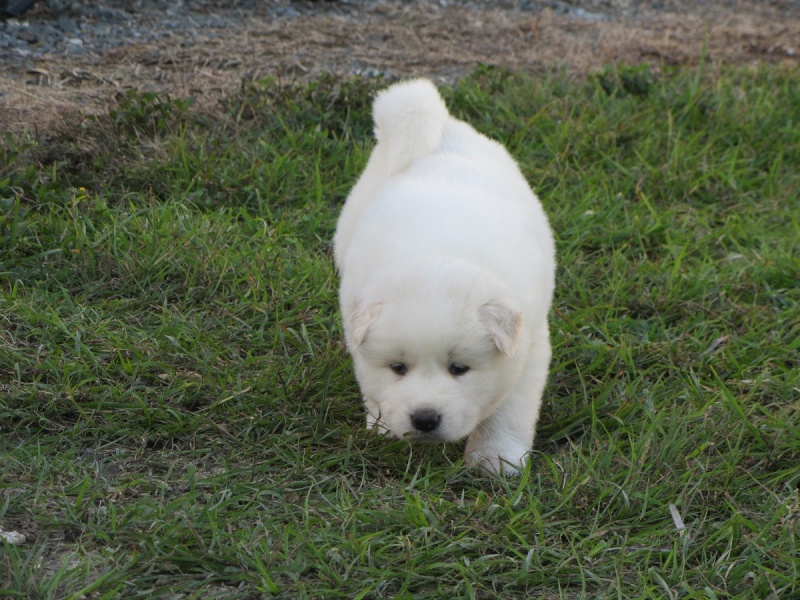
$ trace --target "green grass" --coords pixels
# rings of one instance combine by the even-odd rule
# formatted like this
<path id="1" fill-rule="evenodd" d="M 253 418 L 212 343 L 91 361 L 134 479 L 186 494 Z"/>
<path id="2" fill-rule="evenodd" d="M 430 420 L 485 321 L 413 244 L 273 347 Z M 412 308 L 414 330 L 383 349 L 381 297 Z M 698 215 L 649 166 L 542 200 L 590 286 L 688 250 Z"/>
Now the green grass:
<path id="1" fill-rule="evenodd" d="M 554 360 L 532 464 L 520 479 L 491 478 L 461 465 L 459 445 L 412 446 L 366 433 L 357 387 L 342 341 L 330 244 L 337 214 L 371 149 L 369 97 L 380 83 L 324 80 L 288 90 L 267 82 L 246 86 L 212 114 L 186 100 L 134 93 L 108 113 L 46 143 L 24 136 L 0 143 L 0 528 L 27 534 L 27 544 L 0 547 L 0 596 L 11 598 L 798 598 L 800 593 L 800 96 L 797 73 L 777 66 L 710 76 L 698 70 L 654 76 L 645 68 L 610 69 L 580 84 L 483 69 L 443 93 L 454 113 L 507 144 L 538 191 L 556 231 L 559 259 L 558 286 L 552 319 Z M 686 526 L 677 529 L 670 504 Z"/>

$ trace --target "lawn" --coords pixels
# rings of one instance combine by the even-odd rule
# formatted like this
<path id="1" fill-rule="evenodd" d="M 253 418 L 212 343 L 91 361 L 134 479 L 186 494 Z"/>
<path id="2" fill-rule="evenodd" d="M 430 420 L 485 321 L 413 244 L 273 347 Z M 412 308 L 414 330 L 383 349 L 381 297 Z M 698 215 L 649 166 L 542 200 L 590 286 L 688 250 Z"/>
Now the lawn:
<path id="1" fill-rule="evenodd" d="M 543 201 L 557 238 L 559 266 L 552 322 L 554 360 L 530 467 L 519 479 L 492 477 L 462 465 L 460 444 L 415 446 L 369 434 L 339 324 L 331 241 L 336 215 L 371 150 L 370 97 L 385 81 L 324 79 L 288 88 L 268 80 L 245 85 L 213 111 L 185 99 L 132 92 L 102 117 L 86 119 L 44 143 L 34 132 L 0 140 L 0 528 L 27 536 L 21 546 L 0 542 L 0 595 L 5 598 L 799 598 L 800 588 L 800 77 L 787 66 L 713 72 L 702 67 L 655 74 L 643 66 L 610 68 L 578 84 L 558 75 L 538 79 L 484 67 L 442 93 L 454 113 L 507 145 Z"/>

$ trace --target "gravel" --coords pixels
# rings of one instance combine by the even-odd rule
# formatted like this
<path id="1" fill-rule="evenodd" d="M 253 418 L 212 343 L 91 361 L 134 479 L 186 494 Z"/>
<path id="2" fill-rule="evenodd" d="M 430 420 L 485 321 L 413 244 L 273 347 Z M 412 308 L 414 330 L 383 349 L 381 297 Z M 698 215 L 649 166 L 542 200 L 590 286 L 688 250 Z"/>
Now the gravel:
<path id="1" fill-rule="evenodd" d="M 21 57 L 39 59 L 48 54 L 75 55 L 91 52 L 100 53 L 124 44 L 153 42 L 178 35 L 193 37 L 201 33 L 207 36 L 214 31 L 241 25 L 247 18 L 290 18 L 313 13 L 333 13 L 349 18 L 358 18 L 359 12 L 380 12 L 383 2 L 366 0 L 291 1 L 283 0 L 132 0 L 107 0 L 100 2 L 89 0 L 40 0 L 29 11 L 18 18 L 10 18 L 0 21 L 0 63 Z M 589 21 L 605 21 L 616 15 L 632 15 L 640 12 L 641 1 L 588 0 L 567 2 L 560 0 L 489 0 L 479 1 L 449 0 L 416 0 L 417 8 L 434 10 L 452 5 L 476 9 L 487 8 L 502 8 L 510 11 L 535 12 L 548 9 Z"/>
<path id="2" fill-rule="evenodd" d="M 295 3 L 243 1 L 215 2 L 199 0 L 188 1 L 144 0 L 62 1 L 40 2 L 19 18 L 10 18 L 0 21 L 0 56 L 5 62 L 21 56 L 38 59 L 47 54 L 82 54 L 90 52 L 101 53 L 121 45 L 152 42 L 177 35 L 195 36 L 201 32 L 205 34 L 238 24 L 255 13 L 268 14 L 275 17 L 290 17 L 312 7 Z"/>
<path id="3" fill-rule="evenodd" d="M 126 44 L 155 42 L 176 37 L 214 36 L 214 32 L 242 26 L 249 19 L 289 19 L 307 14 L 333 13 L 345 18 L 358 19 L 360 14 L 380 13 L 383 5 L 392 4 L 389 0 L 122 0 L 39 0 L 31 9 L 20 17 L 0 20 L 0 65 L 22 58 L 39 59 L 46 55 L 75 55 L 103 52 Z M 656 18 L 660 11 L 683 12 L 706 16 L 714 21 L 726 13 L 757 12 L 758 2 L 743 0 L 692 1 L 687 0 L 417 0 L 413 3 L 416 10 L 435 11 L 444 7 L 460 6 L 475 9 L 501 9 L 529 14 L 547 10 L 589 22 L 607 21 L 617 18 Z M 800 3 L 795 0 L 772 0 L 767 4 L 773 16 L 789 19 L 800 18 Z"/>

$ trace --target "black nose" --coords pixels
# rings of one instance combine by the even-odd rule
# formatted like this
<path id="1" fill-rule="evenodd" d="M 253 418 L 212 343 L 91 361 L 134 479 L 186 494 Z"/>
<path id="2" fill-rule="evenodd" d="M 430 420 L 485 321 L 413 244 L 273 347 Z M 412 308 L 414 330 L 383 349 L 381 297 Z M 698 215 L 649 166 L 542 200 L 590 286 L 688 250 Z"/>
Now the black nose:
<path id="1" fill-rule="evenodd" d="M 430 432 L 435 430 L 438 426 L 441 420 L 441 415 L 436 411 L 432 409 L 421 409 L 414 412 L 411 416 L 411 422 L 415 429 L 422 432 Z"/>

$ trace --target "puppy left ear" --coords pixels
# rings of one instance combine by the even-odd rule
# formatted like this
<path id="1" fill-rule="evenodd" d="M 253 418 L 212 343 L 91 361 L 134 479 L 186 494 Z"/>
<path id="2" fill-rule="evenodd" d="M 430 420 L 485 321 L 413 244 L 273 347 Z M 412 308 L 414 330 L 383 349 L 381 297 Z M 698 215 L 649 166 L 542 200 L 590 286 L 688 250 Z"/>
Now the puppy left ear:
<path id="1" fill-rule="evenodd" d="M 359 347 L 363 342 L 371 325 L 377 318 L 380 314 L 383 306 L 383 302 L 376 302 L 370 303 L 363 301 L 357 301 L 354 305 L 348 319 L 350 334 L 355 347 Z"/>
<path id="2" fill-rule="evenodd" d="M 487 329 L 493 342 L 500 351 L 510 357 L 515 355 L 522 327 L 522 316 L 520 312 L 499 303 L 491 302 L 483 305 L 479 310 L 481 320 Z"/>

